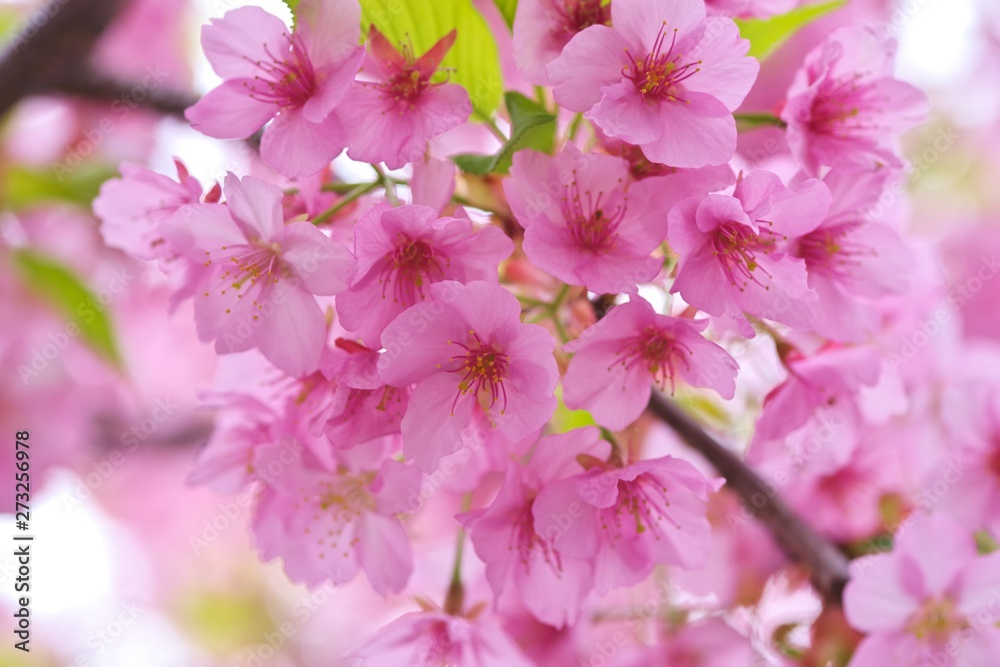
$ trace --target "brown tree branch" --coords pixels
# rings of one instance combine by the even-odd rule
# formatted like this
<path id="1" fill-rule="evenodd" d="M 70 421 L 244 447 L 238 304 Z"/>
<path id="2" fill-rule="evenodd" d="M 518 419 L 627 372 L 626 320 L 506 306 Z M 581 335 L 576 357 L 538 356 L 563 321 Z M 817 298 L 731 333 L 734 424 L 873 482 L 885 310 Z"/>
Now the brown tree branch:
<path id="1" fill-rule="evenodd" d="M 0 57 L 0 117 L 24 97 L 45 89 L 66 78 L 68 73 L 85 61 L 98 37 L 112 21 L 126 0 L 49 0 L 28 17 L 14 32 L 8 40 Z"/>
<path id="2" fill-rule="evenodd" d="M 790 557 L 804 565 L 810 572 L 813 585 L 827 602 L 840 603 L 844 586 L 848 579 L 848 559 L 830 542 L 816 532 L 762 479 L 733 452 L 710 435 L 671 400 L 654 391 L 647 409 L 670 426 L 688 445 L 703 455 L 727 481 L 727 485 L 740 496 L 746 505 L 753 508 L 756 518 L 768 527 L 775 539 Z"/>
<path id="3" fill-rule="evenodd" d="M 86 69 L 82 69 L 70 72 L 60 80 L 52 82 L 39 91 L 71 95 L 91 100 L 112 102 L 118 100 L 131 106 L 137 106 L 167 114 L 183 117 L 184 110 L 194 104 L 198 98 L 193 95 L 151 87 L 143 84 L 130 84 L 105 77 Z"/>

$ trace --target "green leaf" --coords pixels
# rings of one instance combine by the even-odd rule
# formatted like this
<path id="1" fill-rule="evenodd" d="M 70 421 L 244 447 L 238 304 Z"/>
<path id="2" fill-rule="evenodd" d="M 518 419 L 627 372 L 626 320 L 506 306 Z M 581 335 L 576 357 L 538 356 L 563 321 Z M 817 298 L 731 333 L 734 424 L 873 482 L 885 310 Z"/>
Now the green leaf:
<path id="1" fill-rule="evenodd" d="M 504 94 L 505 102 L 511 122 L 511 135 L 494 156 L 486 155 L 466 154 L 454 156 L 453 160 L 459 168 L 468 173 L 483 175 L 490 173 L 508 173 L 514 153 L 525 148 L 529 148 L 548 153 L 552 151 L 555 141 L 556 117 L 538 103 L 517 92 L 511 91 Z"/>
<path id="2" fill-rule="evenodd" d="M 564 433 L 579 428 L 587 426 L 594 426 L 596 423 L 591 414 L 585 410 L 571 410 L 567 408 L 563 400 L 562 393 L 562 386 L 557 388 L 556 395 L 558 402 L 557 407 L 550 422 L 555 433 Z"/>
<path id="3" fill-rule="evenodd" d="M 497 7 L 508 26 L 512 29 L 518 3 L 518 0 L 494 0 Z"/>
<path id="4" fill-rule="evenodd" d="M 294 16 L 298 5 L 301 0 L 283 0 L 284 4 L 287 6 Z"/>
<path id="5" fill-rule="evenodd" d="M 748 55 L 764 60 L 793 35 L 806 25 L 844 5 L 847 0 L 831 0 L 826 2 L 803 6 L 784 14 L 765 19 L 755 19 L 735 20 L 743 37 L 749 40 L 751 44 Z"/>
<path id="6" fill-rule="evenodd" d="M 49 170 L 36 170 L 21 166 L 14 167 L 6 173 L 6 181 L 3 186 L 7 207 L 15 211 L 35 205 L 59 201 L 72 204 L 89 209 L 92 201 L 96 197 L 103 182 L 117 175 L 115 169 L 102 165 L 88 163 L 72 169 L 62 166 Z"/>
<path id="7" fill-rule="evenodd" d="M 111 323 L 101 303 L 76 274 L 58 261 L 30 250 L 17 250 L 13 256 L 13 262 L 27 288 L 51 306 L 66 322 L 65 333 L 71 337 L 79 336 L 98 354 L 117 368 L 122 368 L 121 359 L 115 339 Z"/>
<path id="8" fill-rule="evenodd" d="M 399 44 L 412 43 L 415 53 L 421 55 L 431 48 L 437 41 L 454 28 L 457 32 L 456 41 L 442 62 L 442 67 L 449 70 L 449 81 L 464 86 L 470 97 L 475 114 L 488 119 L 500 103 L 503 83 L 498 50 L 492 34 L 485 20 L 474 7 L 471 0 L 435 0 L 428 2 L 389 0 L 361 0 L 363 28 L 367 31 L 368 25 L 373 24 L 392 41 Z"/>

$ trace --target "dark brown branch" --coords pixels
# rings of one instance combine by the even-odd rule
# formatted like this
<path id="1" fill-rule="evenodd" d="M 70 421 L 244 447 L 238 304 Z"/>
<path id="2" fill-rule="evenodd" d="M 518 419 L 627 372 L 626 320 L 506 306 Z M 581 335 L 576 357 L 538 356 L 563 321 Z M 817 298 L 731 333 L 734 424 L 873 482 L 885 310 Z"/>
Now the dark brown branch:
<path id="1" fill-rule="evenodd" d="M 647 409 L 668 424 L 690 446 L 702 454 L 727 481 L 728 486 L 739 495 L 746 505 L 753 508 L 757 519 L 768 527 L 778 543 L 788 555 L 809 569 L 814 586 L 826 601 L 839 604 L 848 576 L 848 559 L 831 543 L 817 533 L 790 508 L 778 494 L 734 453 L 716 440 L 673 402 L 655 391 Z"/>
<path id="2" fill-rule="evenodd" d="M 158 82 L 139 81 L 134 83 L 125 83 L 101 76 L 88 70 L 70 72 L 65 77 L 46 86 L 39 92 L 47 92 L 72 95 L 91 100 L 112 102 L 117 100 L 131 107 L 137 106 L 170 115 L 183 116 L 184 110 L 196 102 L 197 98 L 189 94 L 160 89 Z"/>
<path id="3" fill-rule="evenodd" d="M 27 17 L 8 39 L 0 59 L 0 117 L 24 97 L 47 88 L 66 78 L 67 73 L 85 61 L 98 37 L 111 22 L 126 0 L 51 0 Z"/>

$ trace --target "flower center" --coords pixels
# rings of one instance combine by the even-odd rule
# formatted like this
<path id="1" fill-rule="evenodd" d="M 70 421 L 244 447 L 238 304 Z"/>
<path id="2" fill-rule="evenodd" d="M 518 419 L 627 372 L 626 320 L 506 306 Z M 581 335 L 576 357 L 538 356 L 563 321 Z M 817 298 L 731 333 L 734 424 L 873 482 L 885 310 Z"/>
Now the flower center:
<path id="1" fill-rule="evenodd" d="M 678 360 L 687 368 L 691 368 L 687 357 L 693 354 L 690 348 L 665 332 L 658 330 L 655 326 L 649 325 L 639 335 L 625 340 L 619 353 L 609 371 L 614 365 L 619 364 L 628 369 L 642 365 L 653 377 L 655 382 L 665 391 L 668 381 L 672 394 L 675 388 L 674 377 Z"/>
<path id="2" fill-rule="evenodd" d="M 208 267 L 217 262 L 222 262 L 223 269 L 212 282 L 219 286 L 219 293 L 224 295 L 231 289 L 237 292 L 237 299 L 242 299 L 244 295 L 262 281 L 277 284 L 282 277 L 290 277 L 291 273 L 281 260 L 281 246 L 276 243 L 255 242 L 236 246 L 223 246 L 217 251 L 205 251 L 207 258 L 203 266 Z M 255 301 L 254 304 L 259 310 L 262 306 Z M 231 309 L 226 309 L 227 315 Z M 203 294 L 208 297 L 209 292 Z M 255 321 L 259 317 L 254 315 Z"/>
<path id="3" fill-rule="evenodd" d="M 617 231 L 625 215 L 627 208 L 627 199 L 620 195 L 621 203 L 610 206 L 604 198 L 604 191 L 598 192 L 595 197 L 590 190 L 581 193 L 574 171 L 574 179 L 572 184 L 565 187 L 564 195 L 560 201 L 562 213 L 574 242 L 581 247 L 596 252 L 602 252 L 612 249 L 618 235 Z M 607 199 L 614 200 L 616 191 Z"/>
<path id="4" fill-rule="evenodd" d="M 611 20 L 610 13 L 610 4 L 602 5 L 602 0 L 563 0 L 562 4 L 556 5 L 556 11 L 563 17 L 563 24 L 568 32 L 574 34 L 594 25 L 609 25 Z"/>
<path id="5" fill-rule="evenodd" d="M 509 548 L 519 553 L 521 562 L 526 569 L 530 569 L 532 551 L 540 553 L 544 561 L 557 575 L 562 572 L 561 556 L 558 551 L 554 550 L 549 540 L 536 532 L 533 520 L 533 501 L 525 504 L 520 514 L 515 519 Z"/>
<path id="6" fill-rule="evenodd" d="M 348 527 L 365 513 L 374 510 L 375 504 L 368 487 L 374 479 L 374 473 L 364 473 L 359 475 L 344 475 L 328 478 L 311 487 L 299 489 L 300 499 L 296 506 L 311 515 L 303 532 L 315 538 L 320 551 L 319 558 L 324 559 L 328 556 L 348 558 L 350 549 L 358 543 L 359 539 Z"/>
<path id="7" fill-rule="evenodd" d="M 798 239 L 795 255 L 804 260 L 810 272 L 823 274 L 846 283 L 851 279 L 855 270 L 862 265 L 861 258 L 878 256 L 874 250 L 860 244 L 854 243 L 848 238 L 849 225 L 840 226 L 816 230 Z"/>
<path id="8" fill-rule="evenodd" d="M 647 473 L 638 475 L 633 481 L 618 480 L 618 500 L 614 506 L 603 511 L 602 528 L 613 530 L 612 539 L 616 540 L 628 535 L 622 527 L 628 526 L 637 535 L 644 533 L 648 530 L 652 530 L 656 540 L 660 540 L 660 526 L 665 521 L 678 528 L 678 524 L 668 516 L 667 509 L 670 505 L 667 495 L 667 488 L 654 476 Z"/>
<path id="9" fill-rule="evenodd" d="M 297 109 L 304 105 L 313 94 L 316 88 L 316 74 L 300 36 L 287 34 L 283 35 L 288 42 L 286 54 L 273 54 L 265 44 L 265 50 L 270 60 L 252 61 L 260 72 L 252 81 L 243 82 L 252 99 L 273 104 L 285 109 Z"/>
<path id="10" fill-rule="evenodd" d="M 717 256 L 730 283 L 742 292 L 751 282 L 769 289 L 758 277 L 758 270 L 768 278 L 772 276 L 758 264 L 758 253 L 767 254 L 772 250 L 776 240 L 771 233 L 763 230 L 759 234 L 747 225 L 733 221 L 718 226 L 711 240 L 712 253 Z"/>
<path id="11" fill-rule="evenodd" d="M 652 52 L 640 60 L 626 50 L 632 64 L 623 68 L 622 73 L 624 77 L 632 81 L 636 89 L 641 95 L 652 99 L 673 101 L 677 100 L 684 101 L 677 86 L 701 70 L 697 67 L 702 61 L 698 61 L 682 64 L 683 53 L 674 54 L 678 31 L 675 27 L 672 33 L 670 45 L 664 50 L 666 35 L 666 21 L 660 27 Z"/>
<path id="12" fill-rule="evenodd" d="M 393 251 L 385 255 L 386 263 L 381 273 L 379 281 L 383 287 L 383 298 L 386 298 L 390 283 L 393 291 L 393 300 L 408 306 L 425 299 L 423 288 L 428 283 L 443 279 L 445 270 L 450 264 L 449 258 L 424 241 L 412 239 L 400 232 L 397 245 Z"/>
<path id="13" fill-rule="evenodd" d="M 929 600 L 912 616 L 907 626 L 908 631 L 920 639 L 928 639 L 935 643 L 944 643 L 957 631 L 967 626 L 967 620 L 956 611 L 953 602 L 947 598 Z"/>
<path id="14" fill-rule="evenodd" d="M 464 352 L 451 357 L 449 362 L 458 362 L 459 366 L 449 371 L 462 374 L 455 400 L 452 407 L 452 415 L 460 397 L 470 394 L 476 396 L 484 409 L 490 409 L 502 398 L 500 414 L 504 414 L 507 404 L 507 397 L 504 383 L 507 373 L 509 362 L 508 355 L 504 354 L 497 345 L 484 343 L 475 331 L 469 330 L 470 341 L 468 345 L 455 341 L 448 341 L 448 345 L 455 345 L 461 348 Z"/>
<path id="15" fill-rule="evenodd" d="M 879 108 L 885 102 L 876 96 L 870 95 L 867 87 L 858 85 L 862 74 L 856 74 L 840 80 L 828 79 L 821 84 L 818 92 L 811 102 L 808 129 L 812 133 L 836 136 L 873 133 L 885 128 L 880 128 L 871 121 L 875 116 L 860 117 L 860 108 Z"/>

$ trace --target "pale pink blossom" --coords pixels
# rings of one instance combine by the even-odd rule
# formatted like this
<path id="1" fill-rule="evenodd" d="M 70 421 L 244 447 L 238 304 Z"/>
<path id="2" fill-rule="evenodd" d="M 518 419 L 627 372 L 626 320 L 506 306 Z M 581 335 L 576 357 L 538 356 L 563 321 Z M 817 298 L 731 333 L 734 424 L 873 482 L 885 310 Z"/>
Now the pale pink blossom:
<path id="1" fill-rule="evenodd" d="M 974 535 L 943 514 L 919 516 L 907 521 L 895 540 L 893 551 L 863 558 L 852 563 L 852 576 L 844 592 L 844 608 L 848 622 L 855 628 L 867 634 L 851 658 L 850 667 L 882 667 L 886 665 L 917 667 L 948 665 L 955 667 L 982 667 L 993 664 L 1000 653 L 1000 592 L 1000 552 L 979 556 Z"/>
<path id="2" fill-rule="evenodd" d="M 660 271 L 661 261 L 650 255 L 666 237 L 666 212 L 675 201 L 674 192 L 655 179 L 631 183 L 626 161 L 620 158 L 594 153 L 583 154 L 574 145 L 568 145 L 555 158 L 533 150 L 520 151 L 514 156 L 510 179 L 504 182 L 504 190 L 514 215 L 525 230 L 523 249 L 532 263 L 567 283 L 586 286 L 589 290 L 600 293 L 635 292 L 637 284 L 652 280 Z"/>
<path id="3" fill-rule="evenodd" d="M 830 193 L 824 184 L 815 180 L 805 181 L 793 190 L 786 188 L 774 173 L 755 171 L 739 180 L 732 196 L 710 195 L 702 199 L 687 199 L 673 208 L 669 215 L 669 240 L 671 248 L 679 255 L 677 275 L 670 292 L 678 293 L 690 304 L 714 316 L 726 315 L 745 323 L 745 314 L 780 322 L 806 330 L 812 322 L 812 304 L 817 298 L 808 286 L 805 261 L 787 254 L 783 248 L 784 242 L 813 230 L 822 221 L 830 206 Z"/>
<path id="4" fill-rule="evenodd" d="M 326 469 L 308 456 L 288 457 L 274 447 L 264 453 L 282 464 L 279 473 L 268 476 L 254 511 L 253 527 L 256 545 L 264 561 L 281 558 L 288 578 L 313 588 L 326 581 L 341 585 L 352 579 L 359 570 L 364 571 L 373 588 L 382 595 L 400 592 L 406 585 L 412 570 L 412 555 L 408 537 L 398 515 L 409 508 L 410 499 L 420 493 L 421 475 L 414 468 L 395 460 L 383 459 L 382 449 L 376 446 L 352 459 L 342 457 L 336 469 Z"/>
<path id="5" fill-rule="evenodd" d="M 596 464 L 590 471 L 549 484 L 538 494 L 533 507 L 535 530 L 549 539 L 553 548 L 568 556 L 593 560 L 595 564 L 595 588 L 600 594 L 617 587 L 634 585 L 648 576 L 656 564 L 667 564 L 687 568 L 697 568 L 704 565 L 709 554 L 711 535 L 706 509 L 709 493 L 717 487 L 686 461 L 668 456 L 656 459 L 638 461 L 622 468 Z"/>
<path id="6" fill-rule="evenodd" d="M 520 323 L 521 308 L 517 298 L 503 287 L 478 280 L 464 285 L 450 280 L 431 284 L 429 298 L 406 310 L 383 331 L 382 343 L 386 350 L 379 362 L 379 371 L 385 383 L 397 387 L 415 385 L 402 425 L 404 453 L 426 472 L 433 472 L 441 458 L 461 446 L 463 431 L 470 427 L 493 431 L 509 441 L 520 441 L 545 424 L 557 406 L 554 391 L 559 376 L 553 355 L 554 340 L 542 326 Z"/>
<path id="7" fill-rule="evenodd" d="M 301 377 L 317 370 L 326 337 L 326 322 L 314 295 L 333 295 L 346 289 L 355 266 L 350 251 L 331 240 L 309 222 L 284 223 L 281 205 L 282 192 L 278 187 L 249 176 L 240 179 L 230 172 L 224 183 L 225 204 L 200 204 L 187 206 L 161 226 L 165 237 L 187 261 L 207 268 L 197 275 L 197 288 L 193 290 L 198 334 L 203 341 L 215 341 L 216 352 L 223 354 L 258 348 L 274 364 L 293 377 Z"/>
<path id="8" fill-rule="evenodd" d="M 428 298 L 430 284 L 444 280 L 497 282 L 498 263 L 513 252 L 513 244 L 498 227 L 488 226 L 477 230 L 467 217 L 439 217 L 434 209 L 417 205 L 394 207 L 383 203 L 369 211 L 355 224 L 354 239 L 358 267 L 349 289 L 337 299 L 337 309 L 343 327 L 355 332 L 370 347 L 378 348 L 381 334 L 388 324 L 407 308 Z"/>
<path id="9" fill-rule="evenodd" d="M 874 211 L 891 175 L 886 172 L 854 173 L 838 169 L 830 172 L 824 180 L 831 192 L 832 204 L 829 214 L 815 229 L 791 241 L 791 254 L 805 261 L 808 274 L 808 285 L 819 297 L 813 305 L 814 320 L 812 329 L 830 339 L 845 342 L 862 342 L 882 324 L 876 302 L 878 298 L 903 291 L 909 283 L 908 269 L 915 261 L 913 254 L 893 228 L 872 218 Z"/>
<path id="10" fill-rule="evenodd" d="M 838 167 L 855 171 L 872 171 L 884 167 L 901 167 L 903 163 L 898 154 L 898 137 L 905 131 L 926 121 L 929 114 L 929 105 L 926 95 L 915 87 L 894 78 L 893 72 L 897 43 L 872 26 L 856 25 L 837 29 L 808 54 L 788 93 L 780 115 L 788 124 L 788 145 L 809 175 L 818 175 L 822 166 Z"/>
<path id="11" fill-rule="evenodd" d="M 575 353 L 563 380 L 565 403 L 570 408 L 588 410 L 599 424 L 614 430 L 623 430 L 643 413 L 648 403 L 654 385 L 673 391 L 677 377 L 694 386 L 713 388 L 725 398 L 733 398 L 738 364 L 724 349 L 704 338 L 700 332 L 708 325 L 708 320 L 693 321 L 657 314 L 649 303 L 634 295 L 631 300 L 612 309 L 603 319 L 583 332 L 579 338 L 564 346 L 567 351 Z"/>
<path id="12" fill-rule="evenodd" d="M 512 462 L 508 463 L 502 489 L 487 509 L 470 512 L 461 519 L 470 528 L 470 537 L 477 554 L 486 564 L 486 576 L 497 599 L 513 596 L 541 621 L 559 627 L 576 622 L 582 605 L 593 585 L 593 563 L 589 560 L 570 557 L 555 549 L 550 538 L 536 529 L 533 506 L 538 493 L 548 484 L 561 478 L 585 472 L 577 460 L 581 454 L 606 460 L 611 449 L 596 428 L 589 427 L 542 438 L 533 449 L 529 463 L 523 466 Z"/>
<path id="13" fill-rule="evenodd" d="M 422 56 L 417 57 L 408 44 L 399 51 L 372 25 L 369 35 L 370 53 L 364 72 L 375 80 L 359 80 L 351 91 L 348 102 L 337 110 L 350 137 L 349 156 L 355 160 L 372 163 L 384 162 L 391 170 L 424 157 L 428 141 L 464 123 L 473 111 L 468 93 L 461 85 L 430 80 L 457 37 L 454 30 L 444 36 Z"/>
<path id="14" fill-rule="evenodd" d="M 361 15 L 357 0 L 304 0 L 297 6 L 295 31 L 291 32 L 279 18 L 258 7 L 240 7 L 211 22 L 202 32 L 202 46 L 213 69 L 224 81 L 185 112 L 195 129 L 215 138 L 242 139 L 251 135 L 269 121 L 261 140 L 261 157 L 279 172 L 288 177 L 308 176 L 319 171 L 344 149 L 349 136 L 335 110 L 344 98 L 363 60 L 364 50 L 359 44 Z"/>
<path id="15" fill-rule="evenodd" d="M 704 0 L 633 0 L 611 4 L 612 27 L 596 24 L 575 35 L 556 60 L 545 69 L 554 86 L 555 101 L 569 110 L 582 112 L 608 135 L 641 146 L 648 160 L 678 167 L 698 167 L 723 164 L 733 157 L 736 146 L 736 127 L 732 113 L 742 102 L 756 78 L 759 66 L 756 60 L 745 56 L 750 42 L 741 38 L 737 27 L 730 18 L 707 17 Z"/>

